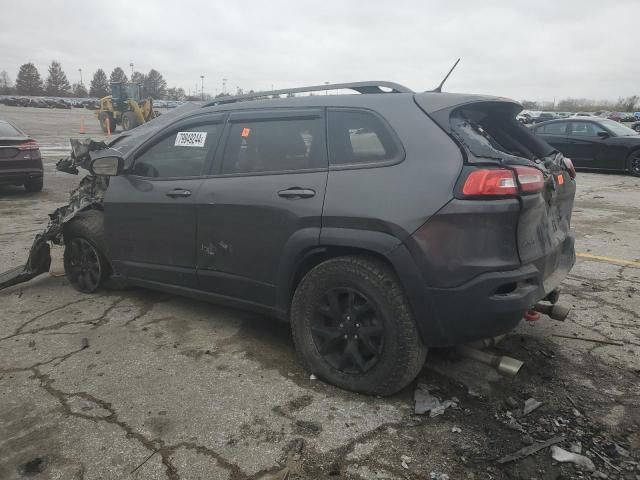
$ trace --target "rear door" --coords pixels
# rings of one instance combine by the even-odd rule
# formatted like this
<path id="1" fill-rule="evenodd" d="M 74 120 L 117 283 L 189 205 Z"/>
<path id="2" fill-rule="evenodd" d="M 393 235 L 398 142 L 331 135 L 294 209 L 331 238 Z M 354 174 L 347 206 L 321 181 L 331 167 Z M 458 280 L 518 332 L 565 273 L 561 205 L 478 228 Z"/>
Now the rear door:
<path id="1" fill-rule="evenodd" d="M 327 162 L 324 115 L 323 109 L 270 110 L 231 112 L 226 129 L 224 148 L 219 149 L 213 175 L 206 179 L 197 196 L 198 250 L 198 281 L 201 289 L 226 297 L 231 297 L 270 307 L 276 306 L 276 287 L 283 273 L 283 264 L 299 252 L 319 243 L 322 210 L 327 178 Z"/>
<path id="2" fill-rule="evenodd" d="M 132 168 L 124 174 L 111 179 L 104 201 L 107 242 L 112 263 L 117 272 L 127 277 L 193 288 L 197 287 L 195 271 L 196 265 L 196 207 L 195 200 L 210 164 L 223 128 L 224 115 L 219 114 L 199 118 L 197 122 L 184 123 L 164 130 L 147 142 L 135 153 Z"/>

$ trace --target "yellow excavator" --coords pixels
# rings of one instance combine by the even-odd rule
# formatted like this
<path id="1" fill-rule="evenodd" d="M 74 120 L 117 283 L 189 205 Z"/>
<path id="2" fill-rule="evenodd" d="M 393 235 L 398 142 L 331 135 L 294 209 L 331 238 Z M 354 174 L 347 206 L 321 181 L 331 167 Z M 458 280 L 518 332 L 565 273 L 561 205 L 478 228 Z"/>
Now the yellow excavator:
<path id="1" fill-rule="evenodd" d="M 111 84 L 111 95 L 104 97 L 100 100 L 100 108 L 96 113 L 102 129 L 106 133 L 113 133 L 119 124 L 126 131 L 149 121 L 160 114 L 153 110 L 153 102 L 151 98 L 141 99 L 141 85 L 133 83 L 115 82 Z"/>

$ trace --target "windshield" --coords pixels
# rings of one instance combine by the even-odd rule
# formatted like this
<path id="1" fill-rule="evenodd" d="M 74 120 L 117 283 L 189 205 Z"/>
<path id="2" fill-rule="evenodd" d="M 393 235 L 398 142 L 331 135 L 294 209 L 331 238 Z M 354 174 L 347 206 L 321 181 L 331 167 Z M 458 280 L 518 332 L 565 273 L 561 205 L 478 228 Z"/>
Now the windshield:
<path id="1" fill-rule="evenodd" d="M 605 120 L 600 121 L 600 124 L 612 132 L 615 136 L 635 136 L 639 134 L 639 133 L 630 128 L 615 121 L 607 119 L 603 119 Z"/>

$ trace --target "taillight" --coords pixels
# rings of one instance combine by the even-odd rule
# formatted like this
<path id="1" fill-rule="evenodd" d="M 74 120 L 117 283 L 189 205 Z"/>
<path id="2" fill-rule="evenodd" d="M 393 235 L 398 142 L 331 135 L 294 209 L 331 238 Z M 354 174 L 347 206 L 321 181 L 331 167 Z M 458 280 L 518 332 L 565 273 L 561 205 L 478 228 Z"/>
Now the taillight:
<path id="1" fill-rule="evenodd" d="M 463 194 L 466 196 L 509 196 L 518 194 L 518 189 L 515 178 L 512 171 L 504 169 L 479 169 L 471 172 L 468 176 L 463 187 Z"/>
<path id="2" fill-rule="evenodd" d="M 515 196 L 521 193 L 526 194 L 540 191 L 544 186 L 544 177 L 541 171 L 531 167 L 518 166 L 514 168 L 515 174 L 512 170 L 502 169 L 480 169 L 472 171 L 467 177 L 463 186 L 462 191 L 463 195 L 468 197 L 485 196 Z"/>
<path id="3" fill-rule="evenodd" d="M 35 140 L 27 140 L 18 145 L 18 149 L 22 151 L 26 151 L 37 150 L 40 148 Z"/>
<path id="4" fill-rule="evenodd" d="M 541 171 L 532 167 L 525 167 L 517 166 L 515 169 L 521 193 L 532 193 L 540 191 L 544 186 L 544 177 Z"/>
<path id="5" fill-rule="evenodd" d="M 571 178 L 575 179 L 577 174 L 573 163 L 571 159 L 564 157 L 563 159 L 565 167 L 566 167 L 568 171 Z"/>

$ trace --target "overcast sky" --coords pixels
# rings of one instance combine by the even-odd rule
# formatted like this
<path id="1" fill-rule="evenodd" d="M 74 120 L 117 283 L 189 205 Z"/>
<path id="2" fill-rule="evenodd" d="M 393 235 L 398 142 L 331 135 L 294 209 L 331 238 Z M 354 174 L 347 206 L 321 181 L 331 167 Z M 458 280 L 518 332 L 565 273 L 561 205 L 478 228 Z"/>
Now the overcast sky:
<path id="1" fill-rule="evenodd" d="M 169 85 L 193 90 L 200 82 L 200 75 L 205 75 L 205 92 L 221 91 L 222 78 L 228 78 L 227 90 L 235 91 L 236 86 L 257 90 L 331 82 L 366 80 L 392 80 L 421 91 L 435 87 L 457 57 L 463 60 L 446 85 L 446 91 L 495 94 L 522 99 L 547 100 L 574 97 L 614 100 L 621 96 L 640 94 L 640 66 L 638 48 L 640 0 L 538 0 L 532 1 L 506 0 L 356 1 L 344 0 L 298 1 L 134 0 L 82 1 L 3 0 L 0 21 L 0 70 L 6 70 L 14 82 L 20 64 L 30 61 L 37 66 L 44 80 L 51 59 L 60 61 L 71 82 L 79 81 L 79 67 L 87 84 L 96 68 L 103 68 L 109 75 L 114 66 L 121 66 L 129 76 L 131 61 L 143 73 L 154 67 L 162 73 Z"/>

